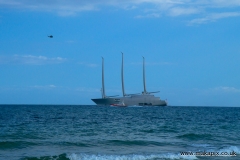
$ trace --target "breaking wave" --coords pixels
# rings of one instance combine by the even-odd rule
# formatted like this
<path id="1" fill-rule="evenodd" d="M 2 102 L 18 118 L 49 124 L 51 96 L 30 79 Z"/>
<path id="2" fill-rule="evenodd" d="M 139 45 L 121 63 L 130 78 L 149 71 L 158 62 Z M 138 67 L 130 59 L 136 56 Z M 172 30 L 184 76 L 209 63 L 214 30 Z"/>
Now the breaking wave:
<path id="1" fill-rule="evenodd" d="M 71 160 L 171 160 L 184 159 L 189 160 L 198 159 L 194 156 L 182 156 L 179 154 L 156 154 L 142 155 L 138 154 L 122 155 L 104 155 L 100 154 L 96 155 L 82 154 L 76 154 L 74 153 L 66 156 Z"/>
<path id="2" fill-rule="evenodd" d="M 89 154 L 81 153 L 79 154 L 74 153 L 70 154 L 63 154 L 56 156 L 52 156 L 34 157 L 29 157 L 21 159 L 22 160 L 176 160 L 180 159 L 185 160 L 191 160 L 198 159 L 194 156 L 182 156 L 179 154 L 175 154 L 171 153 L 167 154 L 153 154 L 143 155 L 139 154 L 121 155 L 116 155 L 98 154 Z"/>

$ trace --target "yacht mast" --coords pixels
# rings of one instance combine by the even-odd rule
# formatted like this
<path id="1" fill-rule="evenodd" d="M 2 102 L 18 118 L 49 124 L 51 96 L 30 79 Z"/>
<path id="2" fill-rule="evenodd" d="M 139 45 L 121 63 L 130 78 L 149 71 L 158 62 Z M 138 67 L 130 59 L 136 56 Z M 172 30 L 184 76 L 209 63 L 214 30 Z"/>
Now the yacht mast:
<path id="1" fill-rule="evenodd" d="M 145 58 L 143 56 L 143 81 L 144 89 L 143 94 L 147 94 L 146 88 L 145 75 Z"/>
<path id="2" fill-rule="evenodd" d="M 106 98 L 105 92 L 104 79 L 104 59 L 102 56 L 102 98 Z"/>
<path id="3" fill-rule="evenodd" d="M 125 97 L 126 96 L 124 86 L 124 73 L 123 62 L 124 64 L 123 56 L 123 52 L 122 54 L 122 61 L 121 74 L 122 85 L 122 89 L 123 97 Z"/>

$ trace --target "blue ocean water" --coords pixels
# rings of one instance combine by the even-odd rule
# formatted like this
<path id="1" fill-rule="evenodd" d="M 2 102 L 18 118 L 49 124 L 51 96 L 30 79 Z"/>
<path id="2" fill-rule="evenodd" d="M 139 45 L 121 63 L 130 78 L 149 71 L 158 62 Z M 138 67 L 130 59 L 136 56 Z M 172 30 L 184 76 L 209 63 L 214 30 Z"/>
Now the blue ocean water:
<path id="1" fill-rule="evenodd" d="M 108 107 L 73 105 L 0 105 L 0 159 L 3 160 L 101 160 L 160 160 L 164 159 L 168 160 L 177 159 L 227 159 L 231 160 L 240 159 L 240 108 L 226 107 L 121 107 Z M 202 153 L 235 153 L 237 156 L 211 156 L 181 155 L 182 152 L 193 153 L 199 152 Z"/>

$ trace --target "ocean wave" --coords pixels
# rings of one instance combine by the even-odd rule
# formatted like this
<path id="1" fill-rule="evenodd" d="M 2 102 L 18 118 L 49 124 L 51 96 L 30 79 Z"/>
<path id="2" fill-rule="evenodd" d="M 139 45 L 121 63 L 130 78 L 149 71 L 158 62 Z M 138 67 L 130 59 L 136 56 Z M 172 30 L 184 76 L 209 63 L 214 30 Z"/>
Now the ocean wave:
<path id="1" fill-rule="evenodd" d="M 74 153 L 70 154 L 64 154 L 66 153 L 55 156 L 51 156 L 33 157 L 26 157 L 19 160 L 193 160 L 197 159 L 196 156 L 182 156 L 179 154 L 170 153 L 162 154 L 150 154 L 146 155 L 142 154 L 138 154 L 120 155 L 115 155 L 97 154 L 88 154 L 82 153 L 78 154 Z"/>
<path id="2" fill-rule="evenodd" d="M 105 155 L 97 154 L 99 155 L 91 154 L 76 154 L 74 153 L 66 156 L 71 160 L 175 160 L 182 159 L 191 160 L 198 159 L 194 156 L 182 156 L 179 154 L 175 154 L 171 153 L 167 154 L 156 154 L 142 155 L 138 154 L 124 155 Z"/>
<path id="3" fill-rule="evenodd" d="M 228 146 L 230 147 L 225 147 L 221 149 L 220 148 L 220 152 L 232 152 L 233 151 L 237 153 L 238 154 L 240 154 L 240 147 L 234 146 Z"/>
<path id="4" fill-rule="evenodd" d="M 1 142 L 0 143 L 0 149 L 14 149 L 19 148 L 17 149 L 23 148 L 27 148 L 25 147 L 36 145 L 36 143 L 29 142 L 19 141 L 3 141 Z"/>
<path id="5" fill-rule="evenodd" d="M 101 154 L 81 153 L 72 153 L 68 154 L 64 153 L 63 154 L 52 156 L 31 157 L 26 157 L 19 160 L 194 160 L 200 158 L 198 157 L 193 155 L 187 156 L 183 156 L 179 153 L 165 153 L 141 154 L 137 154 L 139 153 L 133 154 Z M 208 150 L 204 150 L 207 152 L 227 152 L 229 153 L 233 151 L 237 153 L 237 157 L 235 158 L 239 158 L 240 151 L 240 147 L 236 146 L 227 146 L 229 147 L 224 147 L 220 149 L 216 149 L 212 150 L 212 149 Z"/>
<path id="6" fill-rule="evenodd" d="M 67 156 L 66 154 L 59 154 L 61 155 L 53 156 L 48 156 L 34 157 L 28 157 L 22 158 L 19 160 L 70 160 Z"/>
<path id="7" fill-rule="evenodd" d="M 177 138 L 183 139 L 194 140 L 203 140 L 201 139 L 207 140 L 211 140 L 212 139 L 212 135 L 210 134 L 202 134 L 188 133 L 189 134 L 185 134 L 177 136 Z"/>
<path id="8" fill-rule="evenodd" d="M 206 151 L 211 152 L 228 152 L 226 153 L 235 152 L 236 154 L 240 154 L 240 147 L 234 146 L 228 146 L 226 147 L 222 147 L 218 149 L 210 149 Z"/>
<path id="9" fill-rule="evenodd" d="M 190 146 L 195 147 L 211 147 L 211 145 L 209 144 L 190 144 Z"/>
<path id="10" fill-rule="evenodd" d="M 194 148 L 199 150 L 198 151 L 214 152 L 227 152 L 229 153 L 234 151 L 236 154 L 240 154 L 240 147 L 238 146 L 229 146 L 219 147 L 219 146 L 217 147 L 213 145 L 207 144 L 192 144 L 189 146 L 196 147 Z"/>
<path id="11" fill-rule="evenodd" d="M 154 145 L 159 146 L 163 145 L 163 143 L 152 141 L 136 140 L 108 140 L 107 143 L 108 144 L 116 146 L 143 146 Z"/>
<path id="12" fill-rule="evenodd" d="M 94 144 L 85 143 L 77 142 L 56 142 L 58 143 L 53 143 L 55 144 L 63 146 L 71 146 L 84 147 L 90 147 Z"/>

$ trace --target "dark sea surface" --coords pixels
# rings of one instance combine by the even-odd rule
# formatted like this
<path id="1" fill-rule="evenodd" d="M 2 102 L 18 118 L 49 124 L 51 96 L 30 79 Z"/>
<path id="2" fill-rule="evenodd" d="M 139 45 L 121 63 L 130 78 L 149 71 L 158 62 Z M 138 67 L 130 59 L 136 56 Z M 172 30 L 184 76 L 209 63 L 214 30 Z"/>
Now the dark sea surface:
<path id="1" fill-rule="evenodd" d="M 123 107 L 102 107 L 98 106 L 68 105 L 0 105 L 0 160 L 102 160 L 160 160 L 164 159 L 168 160 L 177 159 L 224 159 L 235 160 L 240 159 L 240 108 L 228 107 Z M 181 155 L 181 152 L 194 153 L 198 152 L 205 154 L 209 152 L 223 154 L 236 154 L 236 156 L 201 156 L 191 155 L 187 156 Z"/>

